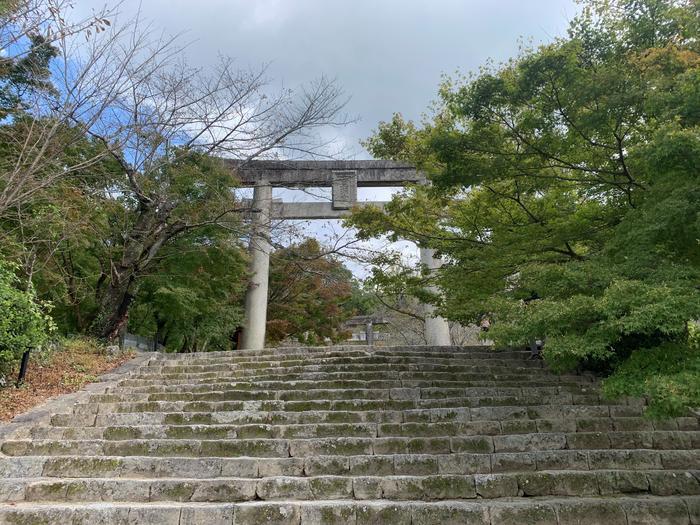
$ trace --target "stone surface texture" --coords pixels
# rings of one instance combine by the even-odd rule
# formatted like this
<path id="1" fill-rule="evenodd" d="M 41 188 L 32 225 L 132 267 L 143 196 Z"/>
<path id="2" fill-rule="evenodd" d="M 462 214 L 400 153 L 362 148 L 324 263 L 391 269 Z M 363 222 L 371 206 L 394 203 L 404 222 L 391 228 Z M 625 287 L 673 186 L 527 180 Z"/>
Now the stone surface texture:
<path id="1" fill-rule="evenodd" d="M 526 352 L 438 346 L 373 348 L 340 346 L 323 348 L 287 348 L 178 355 L 144 354 L 81 392 L 60 398 L 0 427 L 0 524 L 413 524 L 519 524 L 662 524 L 700 524 L 700 431 L 696 416 L 655 422 L 643 416 L 644 403 L 636 399 L 608 400 L 601 397 L 594 377 L 587 375 L 554 375 Z"/>

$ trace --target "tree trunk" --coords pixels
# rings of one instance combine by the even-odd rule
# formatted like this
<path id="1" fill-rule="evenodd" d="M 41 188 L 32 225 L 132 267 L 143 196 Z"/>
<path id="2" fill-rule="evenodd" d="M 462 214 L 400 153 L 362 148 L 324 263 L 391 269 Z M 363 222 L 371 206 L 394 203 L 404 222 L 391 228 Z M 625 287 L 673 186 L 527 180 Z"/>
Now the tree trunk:
<path id="1" fill-rule="evenodd" d="M 166 241 L 186 228 L 180 223 L 169 225 L 168 220 L 172 205 L 150 202 L 141 202 L 137 219 L 130 231 L 130 235 L 124 245 L 121 260 L 117 263 L 111 262 L 109 285 L 102 294 L 97 318 L 93 324 L 92 332 L 101 339 L 114 340 L 126 325 L 129 307 L 133 301 L 138 276 L 143 274 Z"/>
<path id="2" fill-rule="evenodd" d="M 110 341 L 116 339 L 126 326 L 129 308 L 134 298 L 132 293 L 133 279 L 128 279 L 125 284 L 113 283 L 106 289 L 101 301 L 98 315 L 93 324 L 92 331 L 97 337 Z"/>

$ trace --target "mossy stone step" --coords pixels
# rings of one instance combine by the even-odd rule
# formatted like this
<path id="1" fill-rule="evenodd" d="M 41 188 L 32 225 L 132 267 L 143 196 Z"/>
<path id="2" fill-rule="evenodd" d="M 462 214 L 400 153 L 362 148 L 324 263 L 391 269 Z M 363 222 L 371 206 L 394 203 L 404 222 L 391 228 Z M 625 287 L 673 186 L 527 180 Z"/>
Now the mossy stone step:
<path id="1" fill-rule="evenodd" d="M 390 360 L 378 360 L 371 362 L 360 360 L 353 361 L 349 360 L 344 363 L 310 363 L 302 361 L 269 363 L 264 366 L 238 366 L 218 365 L 212 369 L 192 368 L 185 366 L 171 367 L 167 369 L 156 367 L 144 367 L 134 377 L 161 377 L 173 379 L 184 378 L 200 378 L 215 377 L 222 374 L 247 376 L 255 376 L 270 373 L 296 373 L 325 371 L 330 372 L 361 372 L 366 371 L 373 372 L 385 370 L 390 365 L 394 371 L 421 371 L 478 373 L 480 369 L 490 368 L 495 372 L 499 370 L 505 371 L 514 369 L 513 364 L 508 362 L 496 363 L 492 360 L 471 360 L 467 363 L 433 362 L 416 360 L 412 361 L 394 362 Z M 524 365 L 526 362 L 518 362 L 518 369 L 531 370 L 542 370 L 541 365 L 534 363 L 530 365 Z"/>
<path id="2" fill-rule="evenodd" d="M 97 403 L 146 402 L 153 401 L 207 401 L 252 400 L 309 400 L 332 399 L 366 399 L 379 400 L 434 399 L 468 397 L 524 396 L 531 395 L 553 396 L 564 394 L 587 396 L 597 396 L 597 392 L 592 387 L 568 386 L 543 386 L 539 387 L 473 387 L 461 388 L 439 387 L 355 388 L 313 388 L 257 390 L 231 388 L 217 391 L 197 392 L 135 393 L 130 392 L 97 394 L 90 396 L 90 402 Z"/>
<path id="3" fill-rule="evenodd" d="M 613 470 L 618 472 L 642 470 L 700 470 L 700 450 L 595 450 L 585 451 L 558 450 L 550 451 L 481 454 L 469 453 L 458 453 L 446 455 L 416 454 L 337 456 L 320 455 L 303 458 L 290 458 L 210 457 L 205 458 L 129 456 L 0 456 L 0 479 L 31 477 L 88 478 L 92 477 L 161 478 L 184 477 L 195 478 L 239 477 L 257 478 L 279 475 L 290 476 L 322 476 L 327 475 L 354 476 L 472 474 L 510 473 L 564 470 Z"/>
<path id="4" fill-rule="evenodd" d="M 513 388 L 522 387 L 565 387 L 573 389 L 588 388 L 597 388 L 596 384 L 589 381 L 579 381 L 547 376 L 532 378 L 512 376 L 506 377 L 489 378 L 485 373 L 479 377 L 475 375 L 473 380 L 456 380 L 441 378 L 403 379 L 335 379 L 331 378 L 271 380 L 264 379 L 254 380 L 235 380 L 224 378 L 217 382 L 208 381 L 204 382 L 167 384 L 134 380 L 128 380 L 110 388 L 124 393 L 195 392 L 204 392 L 231 389 L 249 389 L 284 390 L 313 388 L 322 389 L 358 388 L 385 389 L 411 387 L 429 388 L 434 387 L 461 388 L 480 387 L 484 388 L 505 387 Z"/>
<path id="5" fill-rule="evenodd" d="M 427 525 L 439 523 L 443 525 L 519 525 L 535 523 L 554 525 L 619 525 L 642 524 L 667 525 L 688 525 L 697 523 L 700 516 L 700 496 L 671 497 L 626 496 L 606 498 L 529 498 L 524 501 L 493 500 L 443 501 L 439 502 L 357 501 L 307 501 L 251 502 L 218 504 L 169 502 L 159 503 L 69 504 L 48 504 L 26 503 L 0 506 L 0 525 L 16 525 L 70 523 L 74 525 L 108 524 L 113 525 L 191 525 L 195 524 L 220 525 L 247 525 L 256 524 L 279 525 L 311 525 L 341 523 L 409 525 Z"/>
<path id="6" fill-rule="evenodd" d="M 427 347 L 372 349 L 347 346 L 183 355 L 152 354 L 148 361 L 106 386 L 96 386 L 77 396 L 79 403 L 61 405 L 63 413 L 4 429 L 0 443 L 0 523 L 218 523 L 291 523 L 298 524 L 343 523 L 479 524 L 572 523 L 688 523 L 700 518 L 700 427 L 696 416 L 658 422 L 642 417 L 645 401 L 636 399 L 604 400 L 594 375 L 555 375 L 523 351 L 493 353 L 479 349 L 442 349 Z"/>
<path id="7" fill-rule="evenodd" d="M 541 496 L 562 496 L 589 497 L 628 494 L 648 494 L 658 496 L 700 495 L 699 471 L 629 471 L 622 473 L 615 471 L 544 471 L 538 472 L 466 475 L 392 476 L 279 476 L 259 478 L 241 478 L 221 477 L 213 479 L 200 478 L 142 479 L 96 478 L 44 479 L 0 479 L 0 502 L 52 502 L 89 501 L 155 502 L 164 501 L 187 502 L 233 502 L 259 500 L 264 501 L 288 499 L 295 500 L 368 500 L 423 501 L 511 498 Z"/>
<path id="8" fill-rule="evenodd" d="M 209 423 L 149 424 L 110 426 L 47 427 L 43 426 L 23 429 L 12 437 L 37 439 L 98 439 L 113 440 L 136 439 L 219 439 L 340 437 L 391 437 L 395 436 L 414 437 L 514 434 L 523 434 L 539 432 L 570 432 L 655 430 L 654 424 L 646 418 L 594 418 L 590 419 L 542 419 L 482 420 L 458 422 L 419 422 L 399 423 L 333 422 L 329 423 L 283 424 L 270 422 L 260 423 L 229 424 Z M 668 431 L 668 424 L 662 424 L 660 429 Z"/>
<path id="9" fill-rule="evenodd" d="M 621 409 L 616 414 L 634 414 L 628 408 L 637 409 L 642 407 L 635 402 L 630 406 L 621 401 L 613 403 L 598 396 L 576 396 L 569 394 L 547 395 L 527 395 L 519 396 L 495 396 L 395 400 L 359 399 L 333 400 L 329 399 L 314 399 L 294 401 L 272 400 L 226 401 L 166 401 L 99 403 L 80 403 L 75 405 L 74 414 L 97 414 L 143 412 L 209 412 L 232 411 L 345 411 L 360 412 L 384 410 L 393 411 L 438 408 L 477 408 L 543 405 L 550 404 L 555 407 L 559 406 L 580 405 L 583 409 L 598 408 L 602 411 L 616 406 Z"/>
<path id="10" fill-rule="evenodd" d="M 550 405 L 429 408 L 397 410 L 345 411 L 322 410 L 294 411 L 271 411 L 247 410 L 191 412 L 118 412 L 97 413 L 98 405 L 77 405 L 78 414 L 57 414 L 50 419 L 53 426 L 98 426 L 164 424 L 241 424 L 264 423 L 290 424 L 329 423 L 358 423 L 463 422 L 485 420 L 497 420 L 502 421 L 536 419 L 583 420 L 640 418 L 643 412 L 643 407 L 608 405 Z M 700 420 L 696 417 L 681 417 L 667 420 L 652 421 L 655 430 L 698 430 Z"/>
<path id="11" fill-rule="evenodd" d="M 475 453 L 510 452 L 522 452 L 542 450 L 637 449 L 662 450 L 692 450 L 700 448 L 700 431 L 658 431 L 622 432 L 538 433 L 502 435 L 484 435 L 449 437 L 427 437 L 329 438 L 307 439 L 223 439 L 201 440 L 175 439 L 155 439 L 118 441 L 100 440 L 6 440 L 0 448 L 5 455 L 73 455 L 80 454 L 116 456 L 120 455 L 206 457 L 214 456 L 221 457 L 243 456 L 264 457 L 304 457 L 320 455 L 407 454 L 415 453 L 446 454 L 462 452 Z"/>

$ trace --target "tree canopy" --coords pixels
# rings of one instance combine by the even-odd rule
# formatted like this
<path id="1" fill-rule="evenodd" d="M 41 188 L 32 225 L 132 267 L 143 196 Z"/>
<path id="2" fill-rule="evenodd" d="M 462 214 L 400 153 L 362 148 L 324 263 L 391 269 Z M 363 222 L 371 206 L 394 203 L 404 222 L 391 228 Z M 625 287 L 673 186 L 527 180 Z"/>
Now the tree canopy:
<path id="1" fill-rule="evenodd" d="M 438 249 L 448 262 L 436 277 L 444 298 L 434 299 L 444 316 L 467 324 L 486 314 L 494 320 L 489 336 L 502 345 L 524 345 L 536 339 L 546 339 L 544 357 L 559 370 L 582 366 L 611 370 L 641 347 L 664 352 L 678 344 L 688 349 L 689 323 L 700 317 L 700 185 L 697 178 L 700 161 L 700 47 L 697 39 L 700 8 L 696 1 L 622 0 L 614 2 L 584 2 L 581 14 L 571 23 L 567 37 L 537 48 L 523 50 L 519 56 L 502 65 L 486 68 L 471 77 L 446 80 L 440 87 L 435 117 L 417 125 L 396 114 L 390 123 L 382 123 L 365 145 L 376 156 L 413 161 L 429 174 L 434 186 L 415 188 L 399 196 L 382 212 L 376 209 L 361 210 L 349 221 L 365 236 L 388 234 Z M 425 279 L 378 272 L 375 279 L 388 287 L 403 287 L 410 293 L 424 296 Z"/>

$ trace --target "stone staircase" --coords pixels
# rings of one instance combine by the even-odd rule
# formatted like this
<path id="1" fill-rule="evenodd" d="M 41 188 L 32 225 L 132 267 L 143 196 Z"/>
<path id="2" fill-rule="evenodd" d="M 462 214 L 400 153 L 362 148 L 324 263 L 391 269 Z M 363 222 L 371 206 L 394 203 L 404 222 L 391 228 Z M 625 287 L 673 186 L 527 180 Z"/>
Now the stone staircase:
<path id="1" fill-rule="evenodd" d="M 142 363 L 103 388 L 83 394 L 81 401 L 46 421 L 15 425 L 2 439 L 0 450 L 0 524 L 321 524 L 603 524 L 700 524 L 700 432 L 694 416 L 656 423 L 642 417 L 643 405 L 633 400 L 612 403 L 601 398 L 591 375 L 553 375 L 523 352 L 460 348 L 403 347 L 389 348 L 332 347 L 328 348 L 292 348 L 200 354 L 143 356 Z"/>

